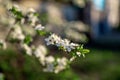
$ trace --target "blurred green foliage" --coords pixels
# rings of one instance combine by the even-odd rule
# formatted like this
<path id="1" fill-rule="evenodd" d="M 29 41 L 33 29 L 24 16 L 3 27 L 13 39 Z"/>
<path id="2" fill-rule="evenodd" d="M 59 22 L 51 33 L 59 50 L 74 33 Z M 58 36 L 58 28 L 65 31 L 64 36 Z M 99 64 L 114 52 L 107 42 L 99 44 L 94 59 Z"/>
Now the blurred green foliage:
<path id="1" fill-rule="evenodd" d="M 17 52 L 13 52 L 12 50 L 5 50 L 7 51 L 0 50 L 0 73 L 3 73 L 5 77 L 6 80 L 120 80 L 120 57 L 119 59 L 120 53 L 119 49 L 118 51 L 102 49 L 96 49 L 90 48 L 91 52 L 88 54 L 87 54 L 85 58 L 79 58 L 73 62 L 72 66 L 72 70 L 70 69 L 64 71 L 59 73 L 59 74 L 50 73 L 46 73 L 42 72 L 42 67 L 41 69 L 39 61 L 35 58 L 36 57 L 25 55 L 27 54 L 21 54 Z"/>
<path id="2" fill-rule="evenodd" d="M 25 40 L 24 38 L 24 43 L 28 45 L 28 43 L 29 45 L 32 40 L 32 37 L 30 35 L 26 35 Z"/>
<path id="3" fill-rule="evenodd" d="M 46 25 L 48 22 L 48 14 L 44 12 L 42 13 L 40 13 L 39 18 L 40 22 L 41 20 L 42 25 Z"/>
<path id="4" fill-rule="evenodd" d="M 58 74 L 51 73 L 47 73 L 43 72 L 40 64 L 38 60 L 39 59 L 34 58 L 36 57 L 25 55 L 27 54 L 20 54 L 19 52 L 15 52 L 11 50 L 5 50 L 7 51 L 0 50 L 0 73 L 1 71 L 4 75 L 6 80 L 80 80 L 78 75 L 73 72 L 73 71 L 69 69 L 62 72 Z"/>
<path id="5" fill-rule="evenodd" d="M 4 80 L 4 76 L 1 72 L 0 75 L 0 80 Z"/>
<path id="6" fill-rule="evenodd" d="M 82 59 L 77 59 L 74 63 L 76 64 L 72 65 L 72 66 L 78 74 L 83 74 L 84 76 L 81 75 L 81 79 L 84 80 L 120 80 L 120 61 L 119 63 L 120 59 L 119 57 L 120 55 L 120 51 L 118 50 L 114 51 L 116 50 L 99 49 L 92 49 L 94 48 L 90 49 L 91 51 L 87 56 L 86 54 L 86 58 Z"/>

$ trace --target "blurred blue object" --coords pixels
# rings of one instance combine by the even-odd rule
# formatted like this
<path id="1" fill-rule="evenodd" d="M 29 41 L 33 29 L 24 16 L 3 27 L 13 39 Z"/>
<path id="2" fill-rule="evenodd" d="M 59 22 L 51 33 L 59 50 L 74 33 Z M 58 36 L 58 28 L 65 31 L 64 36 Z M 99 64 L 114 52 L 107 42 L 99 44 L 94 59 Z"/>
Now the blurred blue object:
<path id="1" fill-rule="evenodd" d="M 105 7 L 105 0 L 92 0 L 94 5 L 95 5 L 95 8 L 101 11 L 103 11 Z"/>

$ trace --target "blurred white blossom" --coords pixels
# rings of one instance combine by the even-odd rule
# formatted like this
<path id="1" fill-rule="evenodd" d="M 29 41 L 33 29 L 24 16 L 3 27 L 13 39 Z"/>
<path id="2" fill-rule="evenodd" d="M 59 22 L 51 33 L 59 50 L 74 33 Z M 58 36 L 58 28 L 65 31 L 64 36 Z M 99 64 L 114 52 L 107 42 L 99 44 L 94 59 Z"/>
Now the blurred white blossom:
<path id="1" fill-rule="evenodd" d="M 37 21 L 38 21 L 38 17 L 34 15 L 35 11 L 34 9 L 29 9 L 28 12 L 27 16 L 28 18 L 29 23 L 30 21 L 31 26 L 35 26 Z"/>
<path id="2" fill-rule="evenodd" d="M 51 72 L 58 73 L 63 70 L 67 68 L 68 60 L 68 59 L 64 57 L 60 58 L 58 58 L 55 60 L 56 59 L 52 56 L 50 56 L 46 57 L 46 61 L 45 59 L 46 64 L 46 68 L 43 69 L 43 71 L 47 72 Z M 55 63 L 56 63 L 56 64 L 55 65 Z"/>
<path id="3" fill-rule="evenodd" d="M 63 57 L 64 58 L 57 58 L 57 66 L 55 67 L 55 71 L 53 72 L 57 73 L 65 69 L 66 69 L 67 63 L 68 62 L 67 58 Z"/>
<path id="4" fill-rule="evenodd" d="M 80 58 L 81 54 L 80 52 L 76 52 L 76 53 Z"/>
<path id="5" fill-rule="evenodd" d="M 21 9 L 16 3 L 15 5 L 14 3 L 13 8 L 14 6 L 17 11 L 21 11 Z"/>
<path id="6" fill-rule="evenodd" d="M 45 58 L 46 68 L 43 69 L 44 72 L 54 72 L 54 64 L 55 58 L 52 56 L 48 56 Z"/>
<path id="7" fill-rule="evenodd" d="M 73 43 L 69 43 L 71 42 L 67 39 L 63 39 L 56 35 L 57 34 L 53 34 L 51 35 L 47 38 L 45 40 L 47 45 L 56 45 L 57 47 L 61 47 L 66 51 L 70 52 L 71 50 L 76 49 L 74 48 L 80 45 Z"/>
<path id="8" fill-rule="evenodd" d="M 45 46 L 41 45 L 40 45 L 35 49 L 34 54 L 37 58 L 39 58 L 41 64 L 44 65 L 45 65 L 45 57 L 47 53 L 47 50 Z"/>
<path id="9" fill-rule="evenodd" d="M 20 40 L 24 40 L 25 36 L 22 31 L 21 27 L 17 25 L 16 24 L 13 28 L 13 31 L 11 33 L 11 38 Z"/>
<path id="10" fill-rule="evenodd" d="M 45 58 L 45 62 L 48 63 L 53 63 L 55 60 L 53 56 L 48 56 Z"/>
<path id="11" fill-rule="evenodd" d="M 50 35 L 48 38 L 45 39 L 47 45 L 51 45 L 52 43 L 52 45 L 57 44 L 59 47 L 59 44 L 58 44 L 61 40 L 61 38 L 55 34 Z"/>
<path id="12" fill-rule="evenodd" d="M 43 30 L 45 27 L 40 24 L 38 24 L 35 28 L 35 30 Z"/>
<path id="13" fill-rule="evenodd" d="M 30 55 L 31 57 L 32 55 L 32 51 L 31 47 L 30 47 L 26 44 L 22 43 L 21 46 L 23 49 L 24 51 L 25 49 L 26 54 Z"/>
<path id="14" fill-rule="evenodd" d="M 75 60 L 76 56 L 74 56 L 70 58 L 70 62 L 73 62 L 71 61 Z"/>
<path id="15" fill-rule="evenodd" d="M 5 49 L 7 48 L 6 42 L 4 40 L 0 39 L 0 48 Z"/>
<path id="16" fill-rule="evenodd" d="M 36 12 L 33 8 L 29 8 L 28 11 L 28 13 L 32 13 L 31 12 L 33 13 Z"/>
<path id="17" fill-rule="evenodd" d="M 24 24 L 25 23 L 25 19 L 23 17 L 21 20 L 21 24 Z"/>
<path id="18" fill-rule="evenodd" d="M 46 67 L 46 68 L 43 69 L 44 72 L 54 72 L 54 64 L 52 63 L 48 63 Z"/>

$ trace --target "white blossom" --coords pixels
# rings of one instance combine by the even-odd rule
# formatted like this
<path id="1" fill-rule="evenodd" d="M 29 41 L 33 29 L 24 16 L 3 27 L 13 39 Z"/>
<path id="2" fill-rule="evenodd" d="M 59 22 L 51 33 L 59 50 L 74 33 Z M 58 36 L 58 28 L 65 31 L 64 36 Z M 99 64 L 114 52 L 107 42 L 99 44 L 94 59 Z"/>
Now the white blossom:
<path id="1" fill-rule="evenodd" d="M 75 47 L 79 46 L 79 45 L 74 43 L 70 43 L 70 48 L 75 49 Z"/>
<path id="2" fill-rule="evenodd" d="M 63 70 L 67 68 L 68 59 L 64 57 L 60 58 L 57 58 L 56 61 L 57 64 L 56 65 L 54 64 L 55 60 L 56 59 L 52 56 L 48 56 L 47 58 L 46 56 L 46 68 L 43 69 L 43 71 L 47 72 L 51 72 L 58 73 Z"/>
<path id="3" fill-rule="evenodd" d="M 30 8 L 29 7 L 28 12 L 32 12 L 32 13 L 36 12 L 33 8 Z"/>
<path id="4" fill-rule="evenodd" d="M 55 60 L 53 56 L 49 56 L 45 58 L 46 68 L 43 69 L 43 71 L 48 72 L 54 72 L 54 62 Z"/>
<path id="5" fill-rule="evenodd" d="M 52 45 L 61 46 L 61 42 L 62 42 L 61 38 L 55 34 L 50 35 L 48 38 L 45 39 L 47 45 Z"/>
<path id="6" fill-rule="evenodd" d="M 55 71 L 53 72 L 57 73 L 65 69 L 66 69 L 67 63 L 68 62 L 67 58 L 63 57 L 64 58 L 58 58 L 57 61 L 57 66 L 55 67 Z"/>
<path id="7" fill-rule="evenodd" d="M 70 58 L 70 62 L 73 62 L 71 61 L 75 60 L 76 56 L 74 56 Z"/>
<path id="8" fill-rule="evenodd" d="M 35 26 L 35 24 L 38 20 L 36 16 L 33 16 L 32 13 L 29 17 L 29 21 L 31 21 L 31 25 L 34 26 Z"/>
<path id="9" fill-rule="evenodd" d="M 25 19 L 23 17 L 21 20 L 21 24 L 24 24 L 25 23 Z"/>
<path id="10" fill-rule="evenodd" d="M 56 35 L 57 34 L 53 34 L 51 35 L 47 38 L 45 40 L 47 45 L 54 45 L 58 47 L 62 47 L 65 51 L 71 52 L 71 50 L 75 49 L 78 45 L 79 44 L 71 43 L 70 42 L 68 39 L 63 39 Z"/>
<path id="11" fill-rule="evenodd" d="M 35 30 L 43 30 L 45 27 L 40 24 L 38 24 L 35 28 Z"/>
<path id="12" fill-rule="evenodd" d="M 4 40 L 0 39 L 0 48 L 5 49 L 7 48 L 6 42 Z"/>
<path id="13" fill-rule="evenodd" d="M 48 63 L 53 63 L 55 60 L 53 56 L 48 56 L 45 58 L 45 62 Z"/>
<path id="14" fill-rule="evenodd" d="M 54 64 L 52 63 L 48 63 L 46 67 L 46 68 L 43 69 L 44 72 L 54 72 Z"/>
<path id="15" fill-rule="evenodd" d="M 21 11 L 20 7 L 16 4 L 13 5 L 17 11 Z"/>
<path id="16" fill-rule="evenodd" d="M 46 48 L 42 45 L 39 45 L 34 52 L 34 55 L 38 58 L 39 58 L 41 64 L 44 65 L 45 65 L 45 57 L 47 53 L 47 52 Z"/>
<path id="17" fill-rule="evenodd" d="M 32 26 L 36 26 L 35 25 L 38 20 L 37 16 L 34 15 L 34 10 L 32 9 L 30 9 L 30 12 L 29 10 L 27 15 L 28 17 L 28 21 L 32 22 L 30 23 Z"/>
<path id="18" fill-rule="evenodd" d="M 81 54 L 80 52 L 76 52 L 76 53 L 80 58 Z"/>
<path id="19" fill-rule="evenodd" d="M 25 53 L 31 56 L 32 55 L 32 51 L 31 46 L 30 48 L 27 44 L 23 44 L 22 42 L 21 47 L 27 52 Z"/>
<path id="20" fill-rule="evenodd" d="M 55 43 L 59 43 L 60 39 L 61 41 L 60 37 L 56 36 L 58 35 L 53 34 L 52 35 L 45 39 L 47 45 L 52 45 L 50 44 L 54 45 Z"/>
<path id="21" fill-rule="evenodd" d="M 17 25 L 16 24 L 13 28 L 15 29 L 11 32 L 11 36 L 13 39 L 24 40 L 25 36 L 22 32 L 22 29 Z"/>

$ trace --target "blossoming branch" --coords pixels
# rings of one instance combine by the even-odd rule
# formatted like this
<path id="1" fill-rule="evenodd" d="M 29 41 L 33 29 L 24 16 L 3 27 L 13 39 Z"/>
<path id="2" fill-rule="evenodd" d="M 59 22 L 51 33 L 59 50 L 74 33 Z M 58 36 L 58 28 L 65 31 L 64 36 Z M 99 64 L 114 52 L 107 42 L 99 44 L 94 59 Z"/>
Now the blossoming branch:
<path id="1" fill-rule="evenodd" d="M 21 10 L 19 6 L 15 5 L 9 9 L 10 16 L 14 19 L 14 20 L 12 24 L 9 26 L 12 26 L 6 38 L 6 41 L 12 42 L 11 41 L 15 43 L 16 42 L 20 45 L 21 49 L 23 49 L 27 55 L 34 56 L 40 61 L 41 65 L 42 66 L 46 68 L 43 68 L 43 71 L 46 72 L 52 72 L 57 73 L 61 71 L 62 71 L 67 68 L 70 63 L 76 58 L 81 56 L 85 57 L 85 54 L 90 52 L 89 51 L 88 49 L 84 49 L 82 44 L 80 44 L 74 43 L 67 39 L 63 39 L 59 36 L 54 33 L 49 32 L 45 31 L 45 27 L 41 25 L 41 23 L 39 19 L 39 14 L 33 9 L 32 8 L 25 12 L 25 13 Z M 47 52 L 46 47 L 41 45 L 41 44 L 38 46 L 37 47 L 32 44 L 32 47 L 31 44 L 34 40 L 34 39 L 30 34 L 26 33 L 23 29 L 24 25 L 25 25 L 29 26 L 35 30 L 38 35 L 46 37 L 45 40 L 47 46 L 52 45 L 57 47 L 61 50 L 69 54 L 71 58 L 68 59 L 67 57 L 59 57 L 57 58 L 51 55 L 47 55 Z M 0 47 L 1 47 L 5 49 L 6 48 L 6 44 L 4 40 L 0 40 Z"/>

